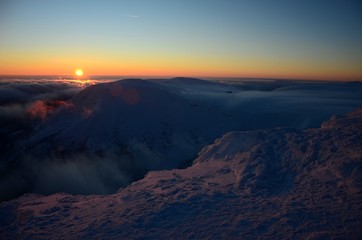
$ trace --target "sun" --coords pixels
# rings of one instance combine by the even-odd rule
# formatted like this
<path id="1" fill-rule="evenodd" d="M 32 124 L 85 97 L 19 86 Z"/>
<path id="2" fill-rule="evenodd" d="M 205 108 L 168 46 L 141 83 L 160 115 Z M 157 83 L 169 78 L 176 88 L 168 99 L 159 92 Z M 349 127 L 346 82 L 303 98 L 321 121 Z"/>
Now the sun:
<path id="1" fill-rule="evenodd" d="M 83 76 L 83 70 L 81 69 L 76 69 L 75 71 L 75 75 L 79 77 Z"/>

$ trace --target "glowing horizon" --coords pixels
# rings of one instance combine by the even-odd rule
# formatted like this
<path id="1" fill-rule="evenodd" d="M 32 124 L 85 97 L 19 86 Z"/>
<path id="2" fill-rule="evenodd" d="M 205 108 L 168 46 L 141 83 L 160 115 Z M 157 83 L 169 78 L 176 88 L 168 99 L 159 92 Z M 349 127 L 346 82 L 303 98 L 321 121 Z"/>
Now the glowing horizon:
<path id="1" fill-rule="evenodd" d="M 81 68 L 89 76 L 100 75 L 123 76 L 183 76 L 206 77 L 259 78 L 271 78 L 362 81 L 362 20 L 360 14 L 361 4 L 354 1 L 345 1 L 342 5 L 337 1 L 329 1 L 327 5 L 322 1 L 290 3 L 281 1 L 260 3 L 245 1 L 232 1 L 227 4 L 221 1 L 191 1 L 175 2 L 156 0 L 152 3 L 142 0 L 134 2 L 110 1 L 105 4 L 92 2 L 87 4 L 75 3 L 71 1 L 51 2 L 18 0 L 2 4 L 0 12 L 0 30 L 3 34 L 0 38 L 0 75 L 74 75 L 74 70 Z M 59 11 L 65 14 L 58 18 Z"/>

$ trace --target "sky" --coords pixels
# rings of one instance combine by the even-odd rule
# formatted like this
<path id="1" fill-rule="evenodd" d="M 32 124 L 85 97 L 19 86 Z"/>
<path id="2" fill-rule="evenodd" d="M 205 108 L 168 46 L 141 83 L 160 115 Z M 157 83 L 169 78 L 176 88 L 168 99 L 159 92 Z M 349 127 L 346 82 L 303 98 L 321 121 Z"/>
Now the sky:
<path id="1" fill-rule="evenodd" d="M 71 0 L 0 0 L 0 75 L 64 75 L 73 74 L 75 69 L 81 68 L 88 75 L 182 76 L 207 77 L 242 77 L 287 78 L 341 80 L 362 80 L 362 1 L 340 0 L 290 0 L 286 1 L 254 0 L 120 0 Z"/>

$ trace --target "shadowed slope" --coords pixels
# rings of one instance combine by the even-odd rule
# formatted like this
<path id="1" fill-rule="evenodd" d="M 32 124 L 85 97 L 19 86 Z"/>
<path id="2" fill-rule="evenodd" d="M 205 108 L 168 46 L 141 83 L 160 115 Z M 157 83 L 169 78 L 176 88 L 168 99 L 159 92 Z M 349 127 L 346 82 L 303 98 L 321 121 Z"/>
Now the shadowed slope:
<path id="1" fill-rule="evenodd" d="M 343 117 L 334 118 L 323 124 L 322 128 L 303 131 L 283 128 L 260 131 L 230 132 L 203 149 L 191 167 L 182 170 L 156 171 L 148 173 L 145 178 L 109 196 L 77 196 L 62 194 L 57 194 L 45 197 L 37 195 L 27 195 L 15 200 L 1 204 L 1 237 L 5 239 L 18 238 L 65 238 L 69 239 L 90 238 L 105 238 L 110 239 L 129 238 L 133 239 L 142 238 L 180 239 L 191 238 L 225 238 L 232 239 L 265 237 L 274 239 L 297 238 L 339 238 L 358 239 L 360 235 L 362 196 L 361 176 L 362 160 L 362 108 Z"/>
<path id="2" fill-rule="evenodd" d="M 268 82 L 269 91 L 254 90 L 246 90 L 241 87 L 251 83 L 241 83 L 227 84 L 191 78 L 175 78 L 173 79 L 128 79 L 89 86 L 68 101 L 44 116 L 31 134 L 16 140 L 16 151 L 9 152 L 7 158 L 0 161 L 0 201 L 17 197 L 25 193 L 51 194 L 57 192 L 64 192 L 76 194 L 103 194 L 114 193 L 117 189 L 143 177 L 148 171 L 188 167 L 202 148 L 229 131 L 264 129 L 276 127 L 291 127 L 299 129 L 318 126 L 333 114 L 349 111 L 362 103 L 362 89 L 357 85 L 335 83 L 323 84 L 296 82 L 290 82 L 285 86 L 296 86 L 290 90 L 281 88 L 279 82 Z M 281 181 L 276 179 L 275 184 Z"/>

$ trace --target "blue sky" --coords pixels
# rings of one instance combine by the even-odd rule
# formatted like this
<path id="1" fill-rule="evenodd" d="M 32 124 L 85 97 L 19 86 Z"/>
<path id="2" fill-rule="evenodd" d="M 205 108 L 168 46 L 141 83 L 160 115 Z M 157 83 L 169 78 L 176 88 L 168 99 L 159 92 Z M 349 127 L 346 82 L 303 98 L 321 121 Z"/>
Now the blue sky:
<path id="1" fill-rule="evenodd" d="M 82 67 L 95 74 L 127 74 L 174 75 L 185 74 L 196 75 L 251 76 L 255 75 L 275 77 L 279 76 L 329 78 L 362 78 L 362 45 L 362 1 L 309 1 L 261 1 L 225 0 L 163 1 L 159 0 L 101 1 L 9 0 L 0 2 L 0 74 L 17 73 L 52 73 L 73 71 L 73 67 Z"/>

